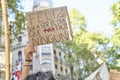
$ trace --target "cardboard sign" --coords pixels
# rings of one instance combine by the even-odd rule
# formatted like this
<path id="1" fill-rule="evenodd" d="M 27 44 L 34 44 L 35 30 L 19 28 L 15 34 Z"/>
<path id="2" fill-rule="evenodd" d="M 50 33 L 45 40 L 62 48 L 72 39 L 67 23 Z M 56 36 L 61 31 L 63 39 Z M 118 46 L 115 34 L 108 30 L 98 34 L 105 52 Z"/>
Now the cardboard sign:
<path id="1" fill-rule="evenodd" d="M 110 69 L 110 80 L 120 80 L 120 72 L 116 70 L 112 69 Z"/>
<path id="2" fill-rule="evenodd" d="M 43 10 L 34 11 L 32 12 L 28 12 L 26 13 L 27 23 L 27 27 L 28 33 L 29 43 L 31 43 L 35 45 L 40 45 L 52 43 L 56 42 L 60 42 L 66 40 L 71 40 L 72 38 L 72 32 L 69 18 L 67 10 L 67 7 L 63 6 L 65 7 L 52 8 Z"/>
<path id="3" fill-rule="evenodd" d="M 5 66 L 6 68 L 6 62 L 7 64 L 6 60 L 6 56 L 5 52 L 0 52 L 0 71 L 5 71 L 6 70 Z M 11 54 L 13 53 L 10 53 L 10 66 L 12 62 L 12 55 Z"/>
<path id="4" fill-rule="evenodd" d="M 107 66 L 104 62 L 100 67 L 89 76 L 83 80 L 109 80 L 109 74 Z"/>
<path id="5" fill-rule="evenodd" d="M 0 52 L 0 70 L 5 71 L 5 63 L 6 61 L 5 52 Z"/>

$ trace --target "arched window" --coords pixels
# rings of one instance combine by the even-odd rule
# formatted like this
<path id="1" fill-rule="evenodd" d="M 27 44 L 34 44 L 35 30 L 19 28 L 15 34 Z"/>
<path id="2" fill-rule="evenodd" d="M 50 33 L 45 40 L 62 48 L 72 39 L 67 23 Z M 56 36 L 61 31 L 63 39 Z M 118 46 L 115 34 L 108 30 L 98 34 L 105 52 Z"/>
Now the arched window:
<path id="1" fill-rule="evenodd" d="M 59 52 L 59 56 L 61 57 L 61 52 Z"/>
<path id="2" fill-rule="evenodd" d="M 55 69 L 57 69 L 57 64 L 55 64 Z"/>
<path id="3" fill-rule="evenodd" d="M 22 36 L 19 36 L 18 38 L 18 42 L 22 42 Z"/>
<path id="4" fill-rule="evenodd" d="M 66 75 L 67 73 L 67 69 L 65 69 Z"/>
<path id="5" fill-rule="evenodd" d="M 30 65 L 30 70 L 33 70 L 33 65 Z"/>
<path id="6" fill-rule="evenodd" d="M 52 70 L 51 61 L 52 60 L 42 60 L 42 70 L 45 71 L 51 71 Z"/>
<path id="7" fill-rule="evenodd" d="M 63 69 L 64 68 L 60 67 L 60 70 L 63 71 Z"/>
<path id="8" fill-rule="evenodd" d="M 19 51 L 18 54 L 18 61 L 22 61 L 22 51 Z"/>
<path id="9" fill-rule="evenodd" d="M 54 55 L 56 55 L 56 50 L 54 50 Z"/>

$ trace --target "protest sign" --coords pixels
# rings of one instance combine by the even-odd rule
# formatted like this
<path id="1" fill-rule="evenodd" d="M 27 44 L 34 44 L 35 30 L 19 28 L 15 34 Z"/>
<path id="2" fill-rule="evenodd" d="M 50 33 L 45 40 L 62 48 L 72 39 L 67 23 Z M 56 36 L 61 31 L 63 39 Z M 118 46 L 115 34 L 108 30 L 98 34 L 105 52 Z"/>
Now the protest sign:
<path id="1" fill-rule="evenodd" d="M 110 69 L 110 80 L 120 80 L 120 72 L 114 69 Z"/>
<path id="2" fill-rule="evenodd" d="M 6 56 L 5 52 L 0 52 L 0 71 L 5 71 L 6 63 L 7 63 L 6 60 Z M 12 56 L 10 52 L 10 65 L 12 62 Z"/>
<path id="3" fill-rule="evenodd" d="M 5 63 L 6 61 L 5 56 L 5 52 L 0 52 L 0 70 L 5 71 Z"/>
<path id="4" fill-rule="evenodd" d="M 66 40 L 71 40 L 72 38 L 72 32 L 69 18 L 67 10 L 67 7 L 66 6 L 62 6 L 64 7 L 53 8 L 42 10 L 35 11 L 31 12 L 27 12 L 26 15 L 27 23 L 27 27 L 28 33 L 29 43 L 31 43 L 35 45 L 40 45 L 52 43 L 56 42 L 60 42 Z"/>
<path id="5" fill-rule="evenodd" d="M 109 80 L 109 74 L 107 66 L 104 62 L 103 65 L 102 65 L 95 71 L 89 76 L 86 78 L 84 79 L 87 80 Z"/>

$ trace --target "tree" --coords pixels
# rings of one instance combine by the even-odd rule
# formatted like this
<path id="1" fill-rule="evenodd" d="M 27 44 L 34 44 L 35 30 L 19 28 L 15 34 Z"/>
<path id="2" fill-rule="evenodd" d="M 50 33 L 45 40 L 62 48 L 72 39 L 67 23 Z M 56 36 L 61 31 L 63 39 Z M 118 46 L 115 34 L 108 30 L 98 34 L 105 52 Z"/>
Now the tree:
<path id="1" fill-rule="evenodd" d="M 7 0 L 8 12 L 8 16 L 9 26 L 10 34 L 14 35 L 16 39 L 18 36 L 18 35 L 22 33 L 22 30 L 26 29 L 25 28 L 25 24 L 24 26 L 25 22 L 25 19 L 24 12 L 22 12 L 23 8 L 21 4 L 23 0 Z M 4 31 L 4 29 L 2 25 L 0 25 L 0 37 L 3 35 Z M 2 18 L 1 21 L 0 22 L 2 22 Z"/>
<path id="2" fill-rule="evenodd" d="M 72 22 L 71 25 L 72 23 L 72 28 L 75 28 L 80 29 L 80 27 L 83 28 L 87 27 L 85 26 L 86 24 L 86 20 L 84 16 L 75 8 L 74 8 L 70 10 L 70 21 Z"/>
<path id="3" fill-rule="evenodd" d="M 120 1 L 118 2 L 117 2 L 114 4 L 113 4 L 111 8 L 112 12 L 112 13 L 114 17 L 112 21 L 112 25 L 113 23 L 114 27 L 118 27 L 116 26 L 120 27 Z"/>
<path id="4" fill-rule="evenodd" d="M 73 40 L 69 41 L 67 41 L 63 42 L 64 47 L 67 48 L 64 50 L 67 50 L 68 55 L 67 60 L 70 65 L 71 65 L 71 69 L 72 73 L 71 72 L 72 80 L 82 80 L 86 77 L 88 76 L 100 66 L 100 64 L 97 60 L 99 59 L 103 61 L 104 62 L 108 63 L 108 59 L 110 58 L 110 53 L 107 53 L 112 49 L 108 46 L 110 42 L 109 37 L 105 35 L 101 33 L 102 34 L 98 33 L 91 33 L 86 30 L 86 21 L 84 16 L 80 14 L 78 10 L 76 9 L 72 9 L 70 12 L 70 17 L 73 30 L 74 34 L 73 32 Z"/>
<path id="5" fill-rule="evenodd" d="M 112 37 L 112 41 L 115 46 L 119 46 L 120 42 L 120 33 L 119 35 L 120 29 L 120 2 L 116 2 L 118 3 L 113 4 L 111 9 L 114 17 L 112 21 L 112 23 L 114 27 L 114 33 Z"/>
<path id="6" fill-rule="evenodd" d="M 119 35 L 120 31 L 120 1 L 118 2 L 116 2 L 116 3 L 112 5 L 111 10 L 114 17 L 112 21 L 112 23 L 114 27 L 114 32 L 112 36 L 112 40 L 111 38 L 113 45 L 112 43 L 113 47 L 112 50 L 111 48 L 113 55 L 112 53 L 113 59 L 114 61 L 112 65 L 110 65 L 110 69 L 111 68 L 119 69 L 120 71 L 120 66 L 116 66 L 120 61 L 119 62 L 117 61 L 120 57 L 120 53 L 119 55 L 120 51 L 119 53 L 120 49 L 120 33 Z"/>
<path id="7" fill-rule="evenodd" d="M 21 31 L 25 29 L 25 17 L 24 12 L 22 12 L 23 9 L 22 4 L 21 6 L 23 0 L 8 0 L 8 9 L 9 19 L 12 18 L 12 20 L 9 20 L 10 24 L 10 31 L 12 34 L 12 31 L 16 38 L 17 37 L 19 33 L 20 34 L 23 32 Z M 12 17 L 11 18 L 11 16 L 12 16 Z"/>
<path id="8" fill-rule="evenodd" d="M 84 16 L 80 13 L 79 12 L 77 9 L 72 9 L 70 12 L 70 18 L 74 34 L 73 32 L 73 40 L 69 41 L 67 41 L 63 42 L 63 44 L 67 52 L 65 53 L 68 53 L 67 62 L 71 65 L 70 70 L 71 68 L 71 72 L 72 80 L 82 80 L 98 67 L 98 63 L 97 63 L 95 55 L 92 50 L 93 48 L 97 48 L 99 45 L 100 44 L 104 41 L 105 38 L 102 38 L 100 34 L 90 33 L 86 30 L 86 21 Z M 95 65 L 94 67 L 91 65 Z"/>
<path id="9" fill-rule="evenodd" d="M 120 34 L 120 2 L 118 2 L 114 4 L 111 9 L 114 16 L 112 23 L 114 26 L 114 35 L 113 33 L 112 38 L 110 38 L 107 36 L 103 34 L 95 33 L 91 33 L 86 30 L 86 26 L 85 17 L 79 13 L 77 9 L 75 9 L 71 10 L 70 14 L 71 22 L 73 29 L 73 31 L 76 31 L 77 28 L 77 32 L 73 33 L 73 40 L 71 41 L 67 41 L 63 43 L 65 47 L 69 50 L 69 55 L 68 60 L 72 65 L 76 65 L 77 70 L 71 73 L 75 76 L 75 77 L 78 80 L 77 76 L 80 76 L 81 78 L 81 80 L 85 78 L 84 77 L 88 76 L 93 71 L 99 66 L 97 61 L 98 59 L 102 60 L 102 61 L 107 63 L 109 70 L 110 68 L 114 68 L 118 69 L 120 66 L 117 66 L 118 61 L 117 61 L 120 57 L 119 53 L 120 51 Z M 93 65 L 97 65 L 95 67 L 91 66 L 92 64 L 93 62 Z M 85 68 L 80 68 L 81 65 L 85 66 L 83 67 Z M 82 63 L 79 62 L 81 61 Z M 73 62 L 72 60 L 73 58 Z M 80 22 L 81 21 L 83 22 Z M 83 72 L 85 73 L 82 73 Z"/>

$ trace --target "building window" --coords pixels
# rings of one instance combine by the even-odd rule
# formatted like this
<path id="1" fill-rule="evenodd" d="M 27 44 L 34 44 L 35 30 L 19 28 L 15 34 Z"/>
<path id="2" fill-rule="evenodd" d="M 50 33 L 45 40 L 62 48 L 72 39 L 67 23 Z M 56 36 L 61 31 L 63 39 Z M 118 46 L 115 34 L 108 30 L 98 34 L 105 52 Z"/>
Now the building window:
<path id="1" fill-rule="evenodd" d="M 66 58 L 64 55 L 64 60 Z"/>
<path id="2" fill-rule="evenodd" d="M 30 65 L 30 70 L 33 70 L 33 65 Z"/>
<path id="3" fill-rule="evenodd" d="M 22 42 L 22 36 L 19 36 L 18 38 L 18 42 Z"/>
<path id="4" fill-rule="evenodd" d="M 54 50 L 54 55 L 56 55 L 56 50 Z"/>
<path id="5" fill-rule="evenodd" d="M 50 56 L 52 54 L 50 53 L 42 53 L 42 56 Z"/>
<path id="6" fill-rule="evenodd" d="M 50 46 L 42 46 L 42 52 L 50 52 Z"/>
<path id="7" fill-rule="evenodd" d="M 65 69 L 66 75 L 67 73 L 67 69 Z"/>
<path id="8" fill-rule="evenodd" d="M 46 62 L 42 64 L 42 69 L 46 71 L 51 71 L 51 63 L 48 63 Z"/>
<path id="9" fill-rule="evenodd" d="M 60 74 L 57 75 L 60 76 Z"/>
<path id="10" fill-rule="evenodd" d="M 16 59 L 16 65 L 20 64 L 19 63 L 18 59 L 17 61 Z"/>
<path id="11" fill-rule="evenodd" d="M 61 52 L 59 52 L 59 56 L 61 57 Z"/>
<path id="12" fill-rule="evenodd" d="M 22 61 L 22 51 L 19 51 L 18 54 L 18 60 L 21 61 Z"/>
<path id="13" fill-rule="evenodd" d="M 55 69 L 57 69 L 57 64 L 55 64 Z"/>
<path id="14" fill-rule="evenodd" d="M 63 69 L 64 68 L 60 67 L 60 70 L 63 71 Z"/>
<path id="15" fill-rule="evenodd" d="M 48 60 L 44 59 L 46 60 L 42 60 L 42 70 L 45 71 L 43 70 L 47 71 L 51 71 L 52 70 L 51 61 L 52 60 Z"/>
<path id="16" fill-rule="evenodd" d="M 50 48 L 50 46 L 42 46 L 42 54 L 43 56 L 47 56 L 51 55 Z"/>

